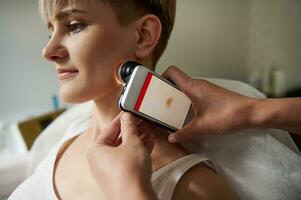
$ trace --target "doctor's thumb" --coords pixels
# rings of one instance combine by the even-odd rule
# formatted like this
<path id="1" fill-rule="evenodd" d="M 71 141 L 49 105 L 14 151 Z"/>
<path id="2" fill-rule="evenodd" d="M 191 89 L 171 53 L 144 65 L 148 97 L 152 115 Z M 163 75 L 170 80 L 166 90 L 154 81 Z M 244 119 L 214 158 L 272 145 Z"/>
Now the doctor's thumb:
<path id="1" fill-rule="evenodd" d="M 193 80 L 190 77 L 178 68 L 174 66 L 171 66 L 161 75 L 165 78 L 171 81 L 183 92 L 189 91 L 190 88 L 188 83 Z"/>
<path id="2" fill-rule="evenodd" d="M 131 115 L 133 114 L 127 113 L 126 112 L 122 114 L 121 119 L 121 133 L 123 141 L 127 141 L 132 138 L 133 135 L 136 135 L 138 138 L 138 131 L 137 124 L 136 120 L 137 121 L 134 116 Z"/>
<path id="3" fill-rule="evenodd" d="M 183 142 L 193 139 L 201 135 L 200 131 L 196 124 L 194 122 L 190 122 L 188 125 L 181 129 L 180 129 L 174 133 L 170 134 L 168 138 L 168 140 L 170 143 L 174 143 Z"/>

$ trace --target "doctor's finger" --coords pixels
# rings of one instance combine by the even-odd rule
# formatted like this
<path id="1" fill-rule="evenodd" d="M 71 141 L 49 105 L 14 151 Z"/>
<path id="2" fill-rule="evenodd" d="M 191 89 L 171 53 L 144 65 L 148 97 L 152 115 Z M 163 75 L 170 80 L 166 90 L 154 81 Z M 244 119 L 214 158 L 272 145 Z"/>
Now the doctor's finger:
<path id="1" fill-rule="evenodd" d="M 120 136 L 120 120 L 121 114 L 120 114 L 116 116 L 104 129 L 100 130 L 100 132 L 95 141 L 96 143 L 101 144 L 112 145 L 116 145 L 116 139 L 117 141 L 119 134 Z"/>
<path id="2" fill-rule="evenodd" d="M 149 152 L 150 153 L 151 153 L 154 147 L 155 143 L 155 136 L 152 132 L 148 132 L 146 133 L 141 137 L 140 138 L 142 141 L 144 145 Z"/>
<path id="3" fill-rule="evenodd" d="M 189 84 L 192 80 L 191 78 L 179 69 L 178 68 L 174 66 L 171 66 L 161 75 L 165 78 L 173 82 L 180 90 L 185 92 L 189 88 Z"/>
<path id="4" fill-rule="evenodd" d="M 188 124 L 188 125 L 181 129 L 180 129 L 174 133 L 170 135 L 169 134 L 168 141 L 171 143 L 175 143 L 182 142 L 193 139 L 194 138 L 198 136 L 196 135 L 201 135 L 200 127 L 195 123 L 193 121 Z"/>
<path id="5" fill-rule="evenodd" d="M 137 120 L 132 114 L 128 113 L 123 113 L 121 117 L 121 127 L 120 125 L 121 130 L 122 142 L 126 142 L 133 139 L 134 138 L 139 139 L 139 132 L 137 126 Z"/>

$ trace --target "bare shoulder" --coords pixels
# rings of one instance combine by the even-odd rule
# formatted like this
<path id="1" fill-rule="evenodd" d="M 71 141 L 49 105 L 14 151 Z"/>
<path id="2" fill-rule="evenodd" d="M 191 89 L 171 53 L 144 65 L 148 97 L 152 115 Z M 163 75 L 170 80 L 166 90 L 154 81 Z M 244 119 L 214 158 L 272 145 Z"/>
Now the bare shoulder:
<path id="1" fill-rule="evenodd" d="M 177 184 L 175 190 L 173 194 L 173 200 L 198 200 L 202 199 L 215 200 L 223 200 L 221 199 L 229 200 L 236 199 L 233 191 L 227 183 L 224 178 L 217 174 L 212 170 L 208 168 L 201 164 L 200 164 L 193 167 L 186 172 L 181 178 Z"/>

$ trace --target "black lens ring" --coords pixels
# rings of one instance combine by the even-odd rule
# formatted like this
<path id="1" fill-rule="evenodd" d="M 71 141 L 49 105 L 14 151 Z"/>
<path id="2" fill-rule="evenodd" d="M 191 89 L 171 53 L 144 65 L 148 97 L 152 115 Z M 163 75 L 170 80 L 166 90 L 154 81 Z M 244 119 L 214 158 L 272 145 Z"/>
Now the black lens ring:
<path id="1" fill-rule="evenodd" d="M 135 61 L 128 61 L 123 64 L 122 65 L 120 71 L 120 76 L 121 78 L 125 83 L 128 82 L 128 81 L 131 76 L 131 75 L 136 67 L 140 65 L 140 64 Z"/>

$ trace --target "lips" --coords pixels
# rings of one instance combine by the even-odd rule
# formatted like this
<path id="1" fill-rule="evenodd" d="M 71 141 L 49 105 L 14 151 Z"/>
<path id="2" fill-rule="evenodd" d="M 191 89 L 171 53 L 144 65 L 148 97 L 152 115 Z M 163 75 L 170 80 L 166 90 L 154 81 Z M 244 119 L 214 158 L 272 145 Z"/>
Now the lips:
<path id="1" fill-rule="evenodd" d="M 65 79 L 73 77 L 75 75 L 79 72 L 76 68 L 59 68 L 58 67 L 57 72 L 58 79 L 62 80 Z"/>

